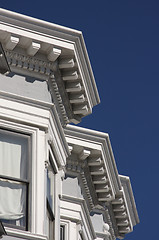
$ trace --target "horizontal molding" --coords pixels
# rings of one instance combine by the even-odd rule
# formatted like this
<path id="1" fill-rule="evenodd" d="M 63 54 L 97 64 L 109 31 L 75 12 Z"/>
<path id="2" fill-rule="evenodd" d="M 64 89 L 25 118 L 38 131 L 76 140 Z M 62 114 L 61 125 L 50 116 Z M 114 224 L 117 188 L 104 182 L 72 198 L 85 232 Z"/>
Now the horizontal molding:
<path id="1" fill-rule="evenodd" d="M 61 219 L 65 219 L 69 220 L 70 219 L 71 221 L 80 223 L 84 229 L 87 233 L 87 237 L 90 234 L 91 239 L 96 239 L 96 236 L 92 222 L 90 218 L 90 213 L 87 206 L 86 201 L 83 199 L 70 196 L 66 195 L 62 195 L 61 202 L 61 209 L 60 209 L 62 213 Z M 69 216 L 71 217 L 68 217 Z"/>
<path id="2" fill-rule="evenodd" d="M 14 237 L 25 239 L 32 240 L 47 240 L 47 236 L 43 235 L 35 234 L 32 233 L 27 231 L 23 231 L 18 229 L 17 231 L 17 229 L 13 229 L 6 227 L 5 228 L 8 238 L 9 236 Z"/>
<path id="3" fill-rule="evenodd" d="M 29 74 L 29 72 L 33 72 L 38 74 L 37 76 L 41 79 L 46 80 L 48 77 L 53 75 L 54 67 L 55 69 L 55 64 L 48 61 L 44 61 L 40 59 L 30 56 L 29 56 L 25 54 L 21 54 L 16 52 L 5 50 L 7 51 L 5 51 L 8 62 L 10 66 L 10 67 L 14 67 L 16 72 L 16 68 L 18 69 L 27 70 Z"/>
<path id="4" fill-rule="evenodd" d="M 68 157 L 69 153 L 68 145 L 65 138 L 63 128 L 59 120 L 59 117 L 56 108 L 54 104 L 48 103 L 30 98 L 24 97 L 14 94 L 9 93 L 2 91 L 0 91 L 0 116 L 1 120 L 5 120 L 29 126 L 38 127 L 39 129 L 43 129 L 46 132 L 51 131 L 52 137 L 52 143 L 51 143 L 54 147 L 54 142 L 56 142 L 55 154 L 57 155 L 57 159 L 59 159 L 61 165 L 64 166 L 66 163 L 66 157 Z"/>

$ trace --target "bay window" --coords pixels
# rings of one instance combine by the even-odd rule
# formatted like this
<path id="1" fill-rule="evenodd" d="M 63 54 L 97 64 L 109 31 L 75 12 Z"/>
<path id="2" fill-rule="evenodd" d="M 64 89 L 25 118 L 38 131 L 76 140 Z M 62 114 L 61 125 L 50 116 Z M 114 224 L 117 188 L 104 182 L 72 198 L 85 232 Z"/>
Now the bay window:
<path id="1" fill-rule="evenodd" d="M 28 224 L 28 204 L 29 182 L 29 168 L 30 136 L 23 134 L 0 129 L 0 134 L 0 218 L 3 223 L 7 226 L 14 227 L 22 229 L 27 230 Z"/>

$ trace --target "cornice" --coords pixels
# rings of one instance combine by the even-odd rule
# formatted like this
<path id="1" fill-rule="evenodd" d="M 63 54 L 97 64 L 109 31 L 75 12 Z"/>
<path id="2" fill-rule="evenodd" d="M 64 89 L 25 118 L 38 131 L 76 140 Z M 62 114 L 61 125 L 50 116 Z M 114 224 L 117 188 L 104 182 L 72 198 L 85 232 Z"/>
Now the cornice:
<path id="1" fill-rule="evenodd" d="M 81 32 L 36 19 L 2 9 L 0 9 L 0 40 L 4 48 L 11 71 L 21 74 L 27 75 L 48 81 L 51 77 L 55 76 L 56 83 L 58 87 L 58 92 L 60 96 L 55 96 L 59 102 L 59 108 L 62 114 L 60 114 L 63 118 L 63 126 L 69 122 L 78 123 L 81 119 L 83 117 L 91 113 L 93 107 L 100 102 L 92 70 L 85 45 L 83 37 Z M 58 76 L 53 74 L 58 72 Z"/>
<path id="2" fill-rule="evenodd" d="M 111 145 L 108 134 L 103 133 L 96 131 L 82 128 L 76 126 L 68 125 L 64 130 L 69 147 L 71 156 L 67 160 L 67 164 L 71 162 L 71 166 L 68 170 L 75 173 L 77 168 L 75 166 L 80 167 L 79 174 L 82 174 L 83 181 L 85 186 L 85 191 L 89 200 L 90 209 L 106 209 L 105 212 L 107 216 L 108 223 L 110 227 L 110 232 L 113 239 L 115 239 L 115 237 L 122 238 L 129 232 L 133 231 L 133 227 L 139 222 L 136 207 L 130 182 L 129 178 L 124 176 L 119 175 L 117 170 L 115 161 Z"/>
<path id="3" fill-rule="evenodd" d="M 130 180 L 131 179 L 127 176 L 119 175 L 122 186 L 124 190 L 125 196 L 129 210 L 131 219 L 132 219 L 133 226 L 139 223 L 140 222 L 137 210 L 135 201 L 133 192 Z"/>
<path id="4" fill-rule="evenodd" d="M 69 125 L 64 129 L 67 142 L 69 146 L 71 155 L 67 160 L 67 169 L 69 170 L 76 171 L 76 166 L 79 168 L 80 165 L 80 170 L 85 178 L 86 184 L 91 192 L 85 191 L 88 193 L 88 197 L 93 203 L 93 205 L 90 201 L 91 208 L 96 207 L 103 206 L 106 202 L 108 203 L 114 200 L 116 195 L 120 192 L 121 188 L 121 184 L 119 179 L 115 161 L 113 157 L 111 146 L 108 134 L 105 134 L 94 131 L 89 130 L 74 126 Z"/>
<path id="5" fill-rule="evenodd" d="M 66 172 L 70 173 L 71 172 L 75 174 L 80 174 L 88 201 L 89 206 L 90 210 L 97 209 L 101 209 L 107 204 L 108 204 L 115 199 L 116 195 L 120 193 L 121 189 L 121 185 L 118 174 L 114 158 L 112 152 L 111 146 L 108 134 L 106 134 L 75 126 L 68 125 L 64 130 L 67 142 L 69 146 L 70 151 L 70 155 L 67 159 Z"/>
<path id="6" fill-rule="evenodd" d="M 65 37 L 68 41 L 71 41 L 73 37 L 79 37 L 77 36 L 81 35 L 81 31 L 80 31 L 70 28 L 56 24 L 44 21 L 44 20 L 37 19 L 33 17 L 28 16 L 18 13 L 14 12 L 4 9 L 0 8 L 0 15 L 3 17 L 2 20 L 5 18 L 5 22 L 9 24 L 10 22 L 8 19 L 12 18 L 13 23 L 18 26 L 21 27 L 30 28 L 32 31 L 38 29 L 34 27 L 37 26 L 39 31 L 42 29 L 43 29 L 44 33 L 49 35 L 50 33 L 50 31 L 54 31 L 54 35 L 57 37 L 59 34 L 60 38 L 64 35 L 67 35 L 67 38 Z"/>
<path id="7" fill-rule="evenodd" d="M 111 203 L 111 208 L 109 208 L 109 210 L 111 209 L 111 215 L 113 215 L 113 219 L 115 219 L 115 224 L 114 229 L 115 227 L 115 233 L 118 238 L 124 238 L 125 234 L 132 232 L 135 225 L 139 223 L 139 219 L 134 198 L 130 181 L 129 177 L 125 176 L 119 175 L 121 182 L 122 186 L 122 190 L 120 192 L 116 197 Z"/>
<path id="8" fill-rule="evenodd" d="M 131 221 L 129 209 L 127 205 L 127 200 L 126 202 L 125 195 L 123 189 L 122 189 L 120 194 L 116 199 L 111 202 L 111 209 L 113 218 L 115 221 L 114 230 L 115 228 L 115 233 L 118 238 L 124 238 L 125 234 L 130 233 L 133 229 L 132 221 Z"/>

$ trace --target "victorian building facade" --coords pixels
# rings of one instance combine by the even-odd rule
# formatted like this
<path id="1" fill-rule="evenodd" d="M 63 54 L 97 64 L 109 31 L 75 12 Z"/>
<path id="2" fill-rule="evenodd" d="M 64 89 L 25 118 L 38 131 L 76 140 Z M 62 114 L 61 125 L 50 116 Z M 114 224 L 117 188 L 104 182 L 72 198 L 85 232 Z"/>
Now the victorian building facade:
<path id="1" fill-rule="evenodd" d="M 132 232 L 134 227 L 139 221 L 129 177 L 119 175 L 116 165 L 108 134 L 82 128 L 71 124 L 78 124 L 86 116 L 92 113 L 92 108 L 100 102 L 99 96 L 82 34 L 81 32 L 5 10 L 0 8 L 0 145 L 0 219 L 4 226 L 7 235 L 2 236 L 6 240 L 28 239 L 51 240 L 114 240 L 118 238 L 124 238 L 125 234 Z"/>

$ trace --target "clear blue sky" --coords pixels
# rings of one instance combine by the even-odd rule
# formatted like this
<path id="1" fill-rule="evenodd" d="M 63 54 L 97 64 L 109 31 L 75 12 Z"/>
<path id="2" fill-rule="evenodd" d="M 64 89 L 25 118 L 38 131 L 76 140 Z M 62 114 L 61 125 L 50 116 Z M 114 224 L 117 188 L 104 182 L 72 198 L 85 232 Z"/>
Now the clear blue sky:
<path id="1" fill-rule="evenodd" d="M 88 52 L 91 62 L 101 99 L 101 104 L 94 108 L 92 115 L 85 118 L 80 125 L 81 126 L 109 133 L 119 173 L 130 176 L 140 219 L 140 224 L 134 228 L 134 232 L 127 235 L 126 240 L 143 240 L 157 239 L 158 233 L 158 219 L 159 209 L 158 205 L 159 191 L 158 185 L 159 157 L 159 112 L 158 108 L 159 100 L 159 1 L 149 0 L 106 0 L 100 1 L 83 0 L 75 1 L 63 0 L 59 1 L 43 0 L 44 1 L 0 0 L 0 7 L 62 25 L 82 31 L 84 36 Z"/>

